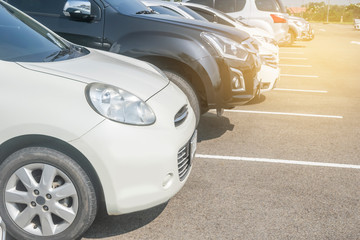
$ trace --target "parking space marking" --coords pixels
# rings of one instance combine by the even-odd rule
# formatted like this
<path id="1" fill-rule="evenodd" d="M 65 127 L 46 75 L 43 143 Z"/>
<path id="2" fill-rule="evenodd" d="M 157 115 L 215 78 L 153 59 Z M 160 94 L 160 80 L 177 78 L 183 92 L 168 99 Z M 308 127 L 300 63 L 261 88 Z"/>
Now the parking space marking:
<path id="1" fill-rule="evenodd" d="M 308 58 L 303 58 L 289 57 L 280 57 L 280 60 L 284 59 L 289 60 L 308 60 Z"/>
<path id="2" fill-rule="evenodd" d="M 240 113 L 247 113 L 260 114 L 279 115 L 295 116 L 304 117 L 311 117 L 324 118 L 343 119 L 343 116 L 329 115 L 308 114 L 304 113 L 295 113 L 277 112 L 260 111 L 244 110 L 232 110 L 226 109 L 228 110 L 224 110 L 225 112 Z"/>
<path id="3" fill-rule="evenodd" d="M 322 90 L 311 90 L 295 89 L 291 89 L 279 88 L 275 88 L 272 90 L 282 91 L 286 91 L 301 92 L 317 93 L 328 93 L 328 91 Z"/>
<path id="4" fill-rule="evenodd" d="M 293 77 L 308 78 L 319 78 L 319 76 L 313 75 L 301 75 L 287 74 L 280 74 L 280 76 L 285 77 Z"/>
<path id="5" fill-rule="evenodd" d="M 286 64 L 279 64 L 280 67 L 297 67 L 306 68 L 310 68 L 313 66 L 311 65 L 300 65 Z"/>
<path id="6" fill-rule="evenodd" d="M 360 45 L 360 42 L 356 41 L 352 41 L 349 43 L 353 44 L 357 44 Z"/>
<path id="7" fill-rule="evenodd" d="M 325 167 L 337 168 L 354 169 L 360 169 L 360 165 L 344 164 L 333 163 L 317 162 L 300 161 L 292 160 L 273 159 L 263 158 L 258 158 L 240 157 L 228 156 L 212 155 L 196 154 L 196 158 L 213 159 L 223 160 L 242 161 L 252 162 L 273 163 L 285 164 L 298 165 L 312 166 Z"/>

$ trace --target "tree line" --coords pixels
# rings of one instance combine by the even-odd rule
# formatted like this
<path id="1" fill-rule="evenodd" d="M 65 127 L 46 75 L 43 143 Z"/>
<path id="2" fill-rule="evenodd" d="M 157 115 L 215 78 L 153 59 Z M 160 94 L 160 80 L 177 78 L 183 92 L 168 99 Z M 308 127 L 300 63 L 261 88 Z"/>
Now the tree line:
<path id="1" fill-rule="evenodd" d="M 297 15 L 304 18 L 309 21 L 327 21 L 327 16 L 329 21 L 330 22 L 352 22 L 355 18 L 360 19 L 360 3 L 347 5 L 348 6 L 340 5 L 332 5 L 328 6 L 325 2 L 315 3 L 317 2 L 311 2 L 311 3 L 301 6 L 306 8 L 306 11 L 302 13 Z"/>

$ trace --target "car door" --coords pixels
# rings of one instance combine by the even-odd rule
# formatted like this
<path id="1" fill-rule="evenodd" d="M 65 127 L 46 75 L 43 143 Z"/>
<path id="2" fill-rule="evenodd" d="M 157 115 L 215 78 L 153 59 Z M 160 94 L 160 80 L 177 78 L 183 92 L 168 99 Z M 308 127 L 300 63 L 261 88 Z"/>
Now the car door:
<path id="1" fill-rule="evenodd" d="M 66 39 L 72 42 L 90 47 L 101 49 L 103 48 L 103 32 L 104 24 L 102 3 L 96 0 L 7 0 L 8 3 L 23 11 L 43 24 Z M 89 12 L 88 17 L 80 12 L 79 9 L 75 9 L 76 6 L 86 8 Z M 65 6 L 74 12 L 74 15 L 64 11 Z"/>

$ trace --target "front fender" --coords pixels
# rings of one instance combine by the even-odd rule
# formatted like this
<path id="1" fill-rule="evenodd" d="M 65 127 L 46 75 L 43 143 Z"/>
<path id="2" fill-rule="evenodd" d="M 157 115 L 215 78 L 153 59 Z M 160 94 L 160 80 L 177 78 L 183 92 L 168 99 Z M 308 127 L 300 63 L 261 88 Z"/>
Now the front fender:
<path id="1" fill-rule="evenodd" d="M 157 31 L 143 31 L 139 32 L 133 32 L 124 36 L 116 42 L 111 45 L 110 51 L 122 54 L 128 56 L 147 61 L 156 65 L 160 59 L 167 61 L 166 64 L 178 65 L 180 66 L 168 66 L 174 69 L 186 66 L 185 69 L 188 69 L 197 75 L 205 91 L 208 107 L 213 108 L 220 104 L 221 82 L 220 71 L 215 57 L 217 54 L 212 48 L 201 42 L 200 35 L 198 40 L 190 36 L 186 36 L 172 32 L 173 33 Z"/>

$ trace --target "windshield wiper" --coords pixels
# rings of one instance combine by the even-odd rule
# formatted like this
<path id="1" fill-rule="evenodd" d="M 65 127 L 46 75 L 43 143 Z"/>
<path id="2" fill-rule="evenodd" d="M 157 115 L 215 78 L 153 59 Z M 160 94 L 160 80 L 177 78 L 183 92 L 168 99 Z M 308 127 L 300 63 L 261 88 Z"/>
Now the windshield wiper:
<path id="1" fill-rule="evenodd" d="M 148 10 L 145 10 L 141 11 L 135 13 L 137 14 L 155 14 L 157 13 L 153 10 L 149 11 Z"/>
<path id="2" fill-rule="evenodd" d="M 44 59 L 45 62 L 52 62 L 59 58 L 67 55 L 70 54 L 71 50 L 72 49 L 62 49 L 62 50 L 55 52 L 51 54 Z"/>

